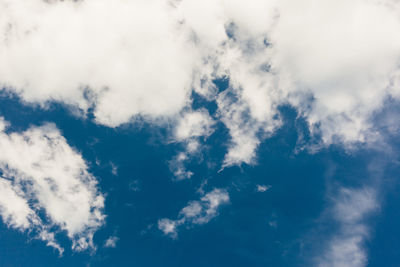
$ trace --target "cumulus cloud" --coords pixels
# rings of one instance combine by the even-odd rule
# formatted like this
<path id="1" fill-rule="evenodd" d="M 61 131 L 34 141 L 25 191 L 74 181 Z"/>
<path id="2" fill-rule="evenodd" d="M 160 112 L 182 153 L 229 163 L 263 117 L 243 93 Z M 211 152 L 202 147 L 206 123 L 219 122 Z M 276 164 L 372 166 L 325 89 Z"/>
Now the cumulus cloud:
<path id="1" fill-rule="evenodd" d="M 175 177 L 179 180 L 190 178 L 193 174 L 191 171 L 186 170 L 185 166 L 185 162 L 189 160 L 191 156 L 198 154 L 201 150 L 200 138 L 208 138 L 214 131 L 213 127 L 215 123 L 206 109 L 202 109 L 194 111 L 188 111 L 178 118 L 177 125 L 175 128 L 173 136 L 174 141 L 183 143 L 185 147 L 185 150 L 177 154 L 170 162 L 170 168 L 173 172 Z"/>
<path id="2" fill-rule="evenodd" d="M 86 163 L 78 152 L 71 148 L 55 126 L 51 124 L 47 124 L 40 127 L 32 127 L 22 133 L 14 132 L 10 133 L 6 132 L 6 123 L 2 119 L 0 135 L 0 170 L 1 174 L 0 185 L 0 214 L 4 222 L 10 227 L 23 231 L 36 232 L 38 237 L 62 252 L 62 248 L 58 245 L 53 232 L 55 226 L 60 230 L 65 232 L 72 241 L 72 249 L 79 251 L 94 247 L 92 240 L 93 234 L 104 223 L 103 207 L 105 198 L 97 191 L 97 183 L 94 177 L 88 172 Z M 44 211 L 45 216 L 41 215 Z"/>
<path id="3" fill-rule="evenodd" d="M 175 138 L 180 141 L 182 141 L 190 139 L 205 136 L 203 137 L 208 137 L 213 131 L 212 127 L 214 123 L 213 120 L 205 109 L 202 110 L 187 112 L 182 116 L 178 122 L 177 126 L 175 130 Z"/>
<path id="4" fill-rule="evenodd" d="M 365 222 L 366 217 L 378 209 L 378 205 L 374 190 L 367 188 L 357 190 L 342 188 L 334 206 L 334 217 L 339 224 L 340 230 L 329 241 L 323 255 L 318 260 L 317 265 L 323 267 L 345 267 L 349 266 L 356 267 L 362 267 L 367 265 L 367 252 L 365 251 L 364 244 L 365 240 L 369 235 L 369 229 Z"/>
<path id="5" fill-rule="evenodd" d="M 400 52 L 400 38 L 393 34 L 400 26 L 398 11 L 381 4 L 388 1 L 369 1 L 359 0 L 350 2 L 346 1 L 313 1 L 305 0 L 295 4 L 283 1 L 279 22 L 271 35 L 272 40 L 275 44 L 273 64 L 281 75 L 281 80 L 292 94 L 305 91 L 310 91 L 315 99 L 313 107 L 306 112 L 311 126 L 320 123 L 324 141 L 328 143 L 334 141 L 335 135 L 345 141 L 364 141 L 369 127 L 368 120 L 371 113 L 382 105 L 382 101 L 388 94 L 391 78 L 398 67 Z M 298 102 L 296 106 L 303 110 L 304 104 Z M 378 24 L 373 21 L 383 22 Z M 297 9 L 301 9 L 301 15 Z"/>
<path id="6" fill-rule="evenodd" d="M 192 89 L 208 100 L 217 102 L 218 110 L 216 118 L 223 122 L 231 134 L 224 166 L 255 163 L 257 146 L 281 125 L 278 108 L 282 104 L 291 104 L 307 119 L 312 133 L 322 137 L 322 144 L 364 142 L 375 135 L 370 120 L 370 115 L 381 107 L 386 96 L 400 96 L 399 78 L 400 38 L 397 33 L 400 28 L 399 2 L 391 0 L 315 1 L 237 0 L 171 0 L 127 1 L 119 0 L 51 1 L 33 0 L 23 4 L 9 0 L 0 0 L 0 85 L 18 94 L 26 101 L 44 105 L 49 101 L 59 101 L 79 108 L 84 112 L 93 107 L 96 122 L 113 127 L 128 122 L 137 115 L 151 119 L 178 116 L 183 109 L 190 108 Z M 218 92 L 212 80 L 229 78 L 229 88 L 223 92 Z M 177 130 L 178 137 L 189 133 L 182 130 Z"/>
<path id="7" fill-rule="evenodd" d="M 321 134 L 323 143 L 328 144 L 335 142 L 350 144 L 354 142 L 363 142 L 374 136 L 369 120 L 372 113 L 381 107 L 384 99 L 399 88 L 392 81 L 398 71 L 398 63 L 400 55 L 400 38 L 392 36 L 400 26 L 397 10 L 373 1 L 317 1 L 319 2 L 305 0 L 294 3 L 290 1 L 254 1 L 238 4 L 242 9 L 262 10 L 272 18 L 260 27 L 262 20 L 251 17 L 241 20 L 231 17 L 232 29 L 232 36 L 219 59 L 231 81 L 231 91 L 236 97 L 235 101 L 223 99 L 220 110 L 224 122 L 230 130 L 232 138 L 232 146 L 227 155 L 225 164 L 230 165 L 241 162 L 250 163 L 254 161 L 255 150 L 262 139 L 259 135 L 260 132 L 268 133 L 279 127 L 279 118 L 274 123 L 277 113 L 277 106 L 283 103 L 289 103 L 308 119 L 311 132 Z M 381 24 L 372 23 L 374 20 L 385 21 Z M 252 34 L 249 28 L 260 29 Z M 272 4 L 262 6 L 261 2 L 269 2 Z"/>
<path id="8" fill-rule="evenodd" d="M 180 152 L 175 156 L 174 156 L 172 160 L 169 161 L 169 167 L 175 178 L 175 179 L 179 180 L 190 179 L 194 173 L 186 168 L 185 163 L 190 160 L 190 157 L 189 157 L 191 153 L 181 152 Z M 194 143 L 197 145 L 198 147 L 198 143 Z"/>
<path id="9" fill-rule="evenodd" d="M 205 224 L 218 215 L 218 209 L 221 205 L 229 203 L 229 195 L 227 191 L 223 189 L 215 189 L 210 192 L 206 194 L 198 201 L 193 201 L 189 202 L 187 206 L 180 211 L 177 219 L 173 220 L 166 218 L 160 219 L 158 222 L 158 229 L 162 231 L 163 233 L 172 237 L 173 238 L 177 238 L 177 228 L 182 225 Z"/>

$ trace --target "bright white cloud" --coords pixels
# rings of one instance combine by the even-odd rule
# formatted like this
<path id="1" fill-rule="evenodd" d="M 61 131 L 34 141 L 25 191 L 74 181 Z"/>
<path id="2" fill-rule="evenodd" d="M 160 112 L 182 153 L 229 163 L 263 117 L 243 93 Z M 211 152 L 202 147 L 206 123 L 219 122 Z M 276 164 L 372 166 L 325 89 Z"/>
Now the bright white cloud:
<path id="1" fill-rule="evenodd" d="M 369 229 L 363 220 L 374 211 L 378 210 L 378 205 L 375 193 L 372 189 L 366 188 L 357 190 L 353 190 L 342 188 L 334 207 L 334 216 L 340 226 L 339 232 L 329 241 L 323 255 L 318 260 L 318 266 L 325 267 L 362 267 L 367 265 L 367 252 L 365 251 L 364 244 L 365 240 L 369 235 Z"/>
<path id="2" fill-rule="evenodd" d="M 84 111 L 93 105 L 96 122 L 110 126 L 116 126 L 128 122 L 137 114 L 152 119 L 179 116 L 183 108 L 191 110 L 190 96 L 192 89 L 218 105 L 218 119 L 226 125 L 231 136 L 224 166 L 255 162 L 257 148 L 261 141 L 273 133 L 281 124 L 277 106 L 289 103 L 298 109 L 306 118 L 313 133 L 321 133 L 323 144 L 364 142 L 373 136 L 370 114 L 379 109 L 387 95 L 400 96 L 399 78 L 400 38 L 397 33 L 400 28 L 400 3 L 392 0 L 317 1 L 235 0 L 170 0 L 126 1 L 120 0 L 50 1 L 34 0 L 24 3 L 8 0 L 0 0 L 0 72 L 0 84 L 9 90 L 18 93 L 24 100 L 41 104 L 54 100 L 77 106 Z M 191 114 L 179 124 L 176 133 L 178 139 L 204 130 L 200 120 L 198 125 L 191 123 L 200 117 Z M 211 80 L 228 76 L 231 86 L 224 92 L 218 94 Z"/>
<path id="3" fill-rule="evenodd" d="M 251 115 L 249 103 L 240 99 L 240 95 L 238 100 L 230 95 L 230 90 L 225 93 L 220 94 L 217 100 L 219 111 L 219 115 L 220 119 L 228 129 L 231 137 L 227 153 L 224 160 L 223 167 L 234 165 L 240 165 L 241 163 L 252 164 L 256 156 L 256 150 L 261 141 L 261 135 L 270 134 L 280 125 L 280 121 L 272 118 L 259 120 Z M 233 89 L 232 91 L 237 91 Z"/>
<path id="4" fill-rule="evenodd" d="M 86 164 L 79 153 L 69 146 L 54 125 L 48 124 L 40 127 L 33 127 L 21 133 L 6 133 L 3 126 L 0 135 L 0 170 L 2 174 L 0 181 L 0 215 L 8 226 L 21 230 L 38 231 L 38 238 L 48 241 L 48 244 L 61 250 L 55 241 L 54 234 L 48 231 L 53 226 L 57 226 L 66 233 L 73 243 L 72 248 L 79 251 L 93 247 L 92 239 L 94 232 L 104 223 L 104 216 L 102 211 L 104 203 L 104 197 L 97 191 L 95 178 L 88 172 Z M 41 211 L 45 212 L 45 218 L 39 215 Z"/>
<path id="5" fill-rule="evenodd" d="M 197 22 L 204 14 L 195 15 L 190 13 L 189 0 L 184 6 L 194 18 L 188 18 L 187 22 L 199 35 L 215 39 L 214 48 L 210 50 L 209 46 L 213 43 L 206 39 L 201 48 L 204 54 L 216 51 L 213 57 L 218 67 L 215 72 L 216 77 L 229 76 L 231 88 L 217 97 L 220 118 L 230 131 L 231 141 L 224 165 L 228 166 L 243 163 L 254 163 L 256 150 L 260 142 L 280 125 L 277 108 L 281 104 L 289 103 L 297 108 L 306 117 L 313 133 L 320 133 L 324 144 L 339 142 L 349 146 L 354 142 L 365 142 L 377 135 L 371 130 L 370 115 L 380 108 L 385 98 L 391 94 L 397 97 L 400 88 L 398 81 L 400 50 L 400 37 L 395 34 L 400 28 L 399 1 L 367 1 L 363 0 L 351 1 L 314 1 L 310 0 L 296 1 L 255 1 L 210 1 L 214 3 L 211 9 L 209 0 L 205 6 L 214 11 L 207 14 L 207 20 L 219 26 L 223 20 L 224 27 L 232 37 L 228 39 L 221 32 L 221 27 L 216 27 L 207 35 L 208 28 Z M 373 21 L 383 21 L 378 24 Z"/>
<path id="6" fill-rule="evenodd" d="M 0 51 L 0 67 L 1 85 L 17 92 L 27 101 L 43 103 L 49 100 L 56 100 L 76 105 L 85 111 L 90 104 L 95 104 L 95 115 L 98 122 L 112 127 L 129 121 L 132 116 L 140 114 L 146 116 L 167 116 L 178 112 L 187 102 L 190 89 L 196 55 L 190 47 L 189 37 L 179 31 L 180 26 L 174 15 L 172 8 L 167 1 L 158 0 L 142 1 L 127 1 L 119 0 L 111 2 L 103 0 L 67 1 L 49 1 L 35 0 L 24 3 L 6 0 L 0 0 L 0 7 Z M 84 93 L 88 88 L 91 100 L 86 98 Z"/>
<path id="7" fill-rule="evenodd" d="M 392 34 L 400 28 L 400 21 L 396 10 L 373 1 L 358 0 L 354 1 L 317 1 L 305 0 L 294 4 L 289 1 L 283 1 L 279 21 L 271 36 L 272 40 L 275 44 L 273 51 L 273 64 L 280 74 L 281 80 L 289 89 L 289 93 L 310 92 L 316 100 L 313 107 L 307 113 L 310 124 L 321 123 L 321 128 L 325 142 L 330 143 L 336 135 L 345 141 L 365 141 L 365 132 L 369 129 L 368 120 L 371 113 L 382 105 L 382 101 L 388 94 L 391 77 L 398 67 L 400 52 L 400 36 Z M 300 108 L 304 107 L 304 103 L 297 103 Z"/>
<path id="8" fill-rule="evenodd" d="M 178 118 L 177 125 L 174 130 L 173 139 L 184 144 L 185 150 L 180 152 L 169 162 L 170 168 L 177 180 L 188 179 L 194 174 L 192 172 L 186 169 L 185 164 L 191 157 L 199 153 L 202 147 L 199 139 L 209 137 L 214 131 L 213 127 L 215 123 L 206 109 L 201 109 L 201 110 L 185 112 L 182 116 Z"/>
<path id="9" fill-rule="evenodd" d="M 158 220 L 158 229 L 162 231 L 165 235 L 169 235 L 173 238 L 177 238 L 177 229 L 176 231 L 177 226 L 178 226 L 184 222 L 180 220 L 172 220 L 165 218 Z"/>
<path id="10" fill-rule="evenodd" d="M 208 137 L 213 131 L 212 127 L 215 123 L 206 110 L 202 109 L 202 110 L 188 112 L 183 115 L 179 120 L 177 126 L 175 130 L 175 138 L 180 141 L 182 141 L 198 137 Z"/>
<path id="11" fill-rule="evenodd" d="M 271 186 L 267 185 L 257 185 L 256 188 L 257 192 L 265 192 L 271 188 Z"/>
<path id="12" fill-rule="evenodd" d="M 175 156 L 174 156 L 172 160 L 169 161 L 169 167 L 174 176 L 177 180 L 190 179 L 194 173 L 186 168 L 185 163 L 190 159 L 189 156 L 192 153 L 180 152 Z"/>
<path id="13" fill-rule="evenodd" d="M 37 222 L 38 218 L 34 212 L 29 206 L 26 199 L 20 196 L 13 188 L 11 181 L 1 177 L 0 184 L 0 190 L 1 194 L 0 199 L 0 209 L 3 220 L 7 225 L 15 228 L 24 229 L 29 228 L 31 221 Z"/>
<path id="14" fill-rule="evenodd" d="M 188 203 L 188 205 L 181 210 L 176 220 L 172 220 L 165 218 L 158 220 L 158 228 L 166 234 L 173 238 L 177 238 L 177 227 L 181 225 L 205 224 L 218 215 L 218 209 L 221 205 L 229 203 L 229 195 L 227 191 L 222 189 L 215 189 L 210 192 L 206 194 L 198 201 L 192 201 Z"/>

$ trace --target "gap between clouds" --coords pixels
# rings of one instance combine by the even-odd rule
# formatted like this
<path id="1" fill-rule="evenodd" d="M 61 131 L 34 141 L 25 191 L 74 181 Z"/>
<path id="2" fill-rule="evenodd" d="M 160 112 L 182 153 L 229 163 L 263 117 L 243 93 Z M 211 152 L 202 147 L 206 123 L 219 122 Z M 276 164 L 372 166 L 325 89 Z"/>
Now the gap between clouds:
<path id="1" fill-rule="evenodd" d="M 10 92 L 16 93 L 27 103 L 38 104 L 45 108 L 48 102 L 59 101 L 80 110 L 83 116 L 92 108 L 97 123 L 113 127 L 129 122 L 139 115 L 153 122 L 172 119 L 176 122 L 175 141 L 185 143 L 185 150 L 175 158 L 171 168 L 178 179 L 191 177 L 184 165 L 185 160 L 201 149 L 199 139 L 212 134 L 212 126 L 217 121 L 223 122 L 229 132 L 228 150 L 222 167 L 244 164 L 255 164 L 257 146 L 282 125 L 277 108 L 283 104 L 291 104 L 307 120 L 311 134 L 321 137 L 321 145 L 339 143 L 349 148 L 353 142 L 372 142 L 378 138 L 370 117 L 382 108 L 385 98 L 399 98 L 400 20 L 400 3 L 393 0 L 316 1 L 232 0 L 181 0 L 169 1 L 153 0 L 125 1 L 119 0 L 49 1 L 33 0 L 25 3 L 9 0 L 0 0 L 0 85 Z M 2 205 L 2 217 L 11 226 L 22 230 L 34 228 L 39 232 L 38 236 L 58 248 L 53 234 L 47 231 L 49 225 L 59 225 L 73 241 L 73 246 L 77 249 L 90 247 L 92 234 L 104 222 L 101 210 L 103 201 L 81 157 L 71 150 L 59 133 L 52 127 L 47 126 L 12 135 L 15 140 L 3 132 L 0 139 L 11 149 L 51 149 L 61 145 L 73 159 L 71 170 L 80 170 L 75 173 L 60 173 L 58 177 L 72 176 L 79 189 L 76 198 L 63 200 L 55 193 L 54 188 L 68 191 L 75 187 L 64 179 L 46 181 L 48 172 L 52 173 L 50 165 L 38 170 L 31 166 L 15 165 L 11 158 L 2 158 L 5 163 L 0 188 L 7 196 L 15 200 L 15 206 Z M 177 226 L 206 222 L 216 215 L 218 205 L 229 201 L 229 196 L 218 191 L 219 203 L 213 208 L 212 199 L 207 197 L 212 191 L 182 210 L 176 220 L 165 219 L 159 220 L 159 228 L 167 234 L 176 235 Z M 351 221 L 338 217 L 345 233 L 354 226 L 361 230 L 351 238 L 332 242 L 326 256 L 330 260 L 340 260 L 337 251 L 344 247 L 355 253 L 354 264 L 364 265 L 365 254 L 360 245 L 366 236 L 358 219 Z M 192 91 L 217 104 L 217 113 L 211 116 L 204 111 L 192 111 Z M 66 216 L 44 202 L 43 196 L 57 199 L 56 203 L 66 206 L 66 212 L 78 203 L 85 203 L 79 210 L 80 216 Z M 212 80 L 229 77 L 229 88 L 219 93 Z M 41 204 L 49 215 L 49 223 L 38 217 L 36 210 Z M 27 159 L 30 164 L 42 164 L 39 152 Z M 33 134 L 32 145 L 25 142 L 23 136 Z M 32 188 L 18 183 L 21 179 L 30 181 Z M 29 206 L 26 199 L 34 199 L 39 206 Z M 36 187 L 48 191 L 42 196 Z"/>

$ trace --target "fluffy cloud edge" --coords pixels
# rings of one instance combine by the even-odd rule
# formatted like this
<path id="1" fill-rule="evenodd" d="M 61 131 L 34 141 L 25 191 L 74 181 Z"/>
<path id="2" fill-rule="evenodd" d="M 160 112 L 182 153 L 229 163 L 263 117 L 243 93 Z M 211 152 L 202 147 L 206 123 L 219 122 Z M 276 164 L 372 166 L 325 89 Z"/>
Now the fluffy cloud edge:
<path id="1" fill-rule="evenodd" d="M 0 215 L 7 226 L 14 229 L 34 233 L 36 238 L 46 241 L 48 245 L 54 247 L 62 254 L 64 249 L 58 244 L 55 234 L 64 232 L 72 242 L 72 249 L 76 251 L 95 249 L 93 242 L 93 235 L 104 223 L 105 215 L 103 214 L 104 196 L 97 190 L 97 181 L 88 171 L 88 167 L 80 154 L 69 145 L 54 124 L 46 124 L 40 127 L 34 126 L 21 133 L 15 132 L 6 132 L 7 123 L 1 117 L 0 146 L 2 153 L 0 157 L 0 169 L 1 173 L 0 184 L 1 195 L 0 200 Z M 41 215 L 41 211 L 45 211 L 45 216 Z"/>

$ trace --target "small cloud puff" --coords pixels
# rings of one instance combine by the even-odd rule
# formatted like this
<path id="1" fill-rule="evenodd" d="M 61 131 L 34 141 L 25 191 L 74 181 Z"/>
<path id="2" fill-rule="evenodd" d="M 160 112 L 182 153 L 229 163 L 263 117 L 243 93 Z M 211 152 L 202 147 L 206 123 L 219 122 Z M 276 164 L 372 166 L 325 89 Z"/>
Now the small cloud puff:
<path id="1" fill-rule="evenodd" d="M 226 190 L 222 189 L 214 189 L 214 190 L 206 194 L 198 201 L 192 201 L 185 207 L 179 212 L 178 219 L 172 220 L 165 218 L 158 220 L 158 229 L 162 231 L 166 235 L 168 235 L 173 238 L 177 238 L 177 230 L 178 226 L 183 225 L 205 224 L 218 215 L 218 207 L 229 202 L 229 195 Z"/>
<path id="2" fill-rule="evenodd" d="M 175 130 L 175 138 L 180 141 L 189 139 L 197 137 L 207 137 L 213 132 L 212 128 L 215 122 L 213 120 L 205 109 L 200 109 L 202 110 L 193 111 L 185 113 L 179 120 L 177 126 Z"/>
<path id="3" fill-rule="evenodd" d="M 257 185 L 256 188 L 257 192 L 265 192 L 271 188 L 271 186 L 269 185 Z"/>
<path id="4" fill-rule="evenodd" d="M 192 93 L 196 92 L 206 99 L 217 104 L 217 119 L 225 125 L 229 132 L 228 149 L 223 166 L 255 163 L 257 149 L 262 140 L 274 133 L 281 124 L 278 106 L 290 104 L 307 120 L 312 136 L 321 137 L 322 146 L 340 142 L 346 146 L 358 142 L 367 142 L 376 136 L 370 121 L 372 114 L 381 108 L 386 97 L 400 98 L 399 68 L 400 50 L 399 22 L 400 2 L 391 0 L 373 1 L 356 0 L 352 1 L 307 0 L 291 1 L 230 0 L 134 1 L 114 0 L 111 5 L 107 0 L 66 1 L 32 1 L 22 4 L 18 1 L 0 0 L 0 52 L 0 87 L 17 94 L 27 102 L 38 103 L 44 106 L 50 101 L 56 101 L 77 107 L 84 113 L 92 108 L 97 123 L 113 127 L 128 123 L 137 116 L 153 121 L 180 117 L 181 111 L 193 108 Z M 177 126 L 176 138 L 181 140 L 209 134 L 208 122 L 201 113 L 186 114 Z M 213 82 L 223 78 L 229 79 L 228 89 L 218 93 Z M 189 146 L 189 151 L 197 150 L 196 146 Z"/>
<path id="5" fill-rule="evenodd" d="M 104 247 L 109 248 L 115 248 L 117 243 L 119 239 L 117 236 L 111 236 L 105 241 L 104 246 Z"/>
<path id="6" fill-rule="evenodd" d="M 214 131 L 213 127 L 215 123 L 206 109 L 200 109 L 202 110 L 190 111 L 183 114 L 178 120 L 176 128 L 175 128 L 173 137 L 176 141 L 184 143 L 185 149 L 184 151 L 178 153 L 169 163 L 170 168 L 177 180 L 189 179 L 194 174 L 185 168 L 185 163 L 190 160 L 190 157 L 196 155 L 201 151 L 202 147 L 200 140 L 200 138 L 206 138 L 211 135 Z"/>

